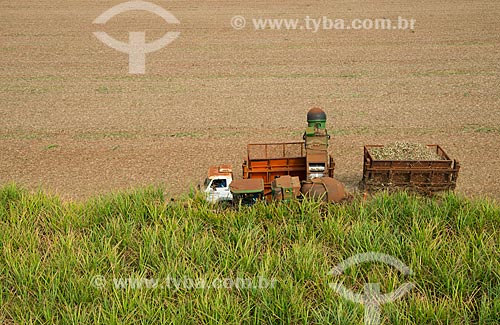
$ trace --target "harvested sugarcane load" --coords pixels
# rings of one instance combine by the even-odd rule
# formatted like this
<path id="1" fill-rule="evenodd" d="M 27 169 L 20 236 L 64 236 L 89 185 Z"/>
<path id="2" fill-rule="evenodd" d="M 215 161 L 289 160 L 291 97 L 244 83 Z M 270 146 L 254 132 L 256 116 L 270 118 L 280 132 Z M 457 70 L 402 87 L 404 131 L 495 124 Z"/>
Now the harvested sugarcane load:
<path id="1" fill-rule="evenodd" d="M 422 144 L 416 143 L 404 142 L 396 141 L 396 142 L 386 145 L 382 147 L 376 147 L 371 149 L 370 152 L 373 158 L 377 160 L 415 160 L 422 161 L 441 160 L 444 158 L 436 153 L 437 152 L 430 147 Z"/>
<path id="2" fill-rule="evenodd" d="M 413 144 L 405 142 L 397 142 L 386 146 L 378 145 L 368 145 L 364 147 L 363 177 L 361 184 L 364 190 L 368 192 L 383 189 L 406 189 L 424 193 L 431 193 L 435 192 L 455 189 L 460 165 L 457 160 L 452 160 L 439 145 L 427 145 Z"/>

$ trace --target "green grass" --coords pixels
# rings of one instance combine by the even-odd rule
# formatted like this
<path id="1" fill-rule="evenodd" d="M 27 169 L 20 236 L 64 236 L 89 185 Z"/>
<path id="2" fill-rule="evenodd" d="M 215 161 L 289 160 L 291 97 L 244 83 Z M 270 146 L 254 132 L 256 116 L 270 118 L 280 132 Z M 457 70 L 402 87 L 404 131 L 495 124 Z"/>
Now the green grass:
<path id="1" fill-rule="evenodd" d="M 51 144 L 46 146 L 45 145 L 44 150 L 51 150 L 59 148 L 59 145 L 55 144 Z"/>
<path id="2" fill-rule="evenodd" d="M 485 126 L 479 125 L 470 124 L 465 126 L 461 129 L 465 132 L 482 133 L 500 133 L 500 127 L 489 126 Z"/>
<path id="3" fill-rule="evenodd" d="M 493 76 L 496 74 L 493 72 L 477 71 L 455 70 L 431 70 L 433 71 L 428 71 L 422 72 L 412 73 L 413 76 L 420 77 L 439 77 L 460 76 Z"/>
<path id="4" fill-rule="evenodd" d="M 411 280 L 417 286 L 399 301 L 382 306 L 382 322 L 388 324 L 497 324 L 500 314 L 499 256 L 500 246 L 500 206 L 486 200 L 469 200 L 449 194 L 433 199 L 405 194 L 380 194 L 365 201 L 359 198 L 346 205 L 326 205 L 313 201 L 285 204 L 259 204 L 251 208 L 225 209 L 207 204 L 196 195 L 174 202 L 166 202 L 161 189 L 151 188 L 93 198 L 83 203 L 69 203 L 43 193 L 30 193 L 13 185 L 0 187 L 0 323 L 77 323 L 81 324 L 146 323 L 225 323 L 362 324 L 364 315 L 362 306 L 345 300 L 329 288 L 329 283 L 338 282 L 359 293 L 366 282 L 381 282 L 382 292 L 388 292 Z M 413 275 L 406 276 L 381 263 L 367 263 L 349 268 L 342 276 L 329 275 L 329 271 L 343 260 L 355 254 L 371 251 L 389 254 L 401 260 L 413 270 Z M 263 288 L 215 288 L 195 289 L 166 287 L 167 279 L 204 279 L 210 283 L 215 279 L 260 278 L 276 281 L 274 285 Z M 163 287 L 150 285 L 140 289 L 115 287 L 113 278 L 157 279 Z M 96 287 L 96 279 L 106 279 L 101 288 Z"/>
<path id="5" fill-rule="evenodd" d="M 102 94 L 119 93 L 123 93 L 123 89 L 117 86 L 108 86 L 100 85 L 96 90 L 97 93 Z"/>

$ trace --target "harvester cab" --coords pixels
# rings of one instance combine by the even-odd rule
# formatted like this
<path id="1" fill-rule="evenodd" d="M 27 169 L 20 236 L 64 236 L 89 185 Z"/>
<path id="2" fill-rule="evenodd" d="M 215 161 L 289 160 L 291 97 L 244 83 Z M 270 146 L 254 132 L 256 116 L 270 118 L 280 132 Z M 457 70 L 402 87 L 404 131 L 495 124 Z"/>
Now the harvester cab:
<path id="1" fill-rule="evenodd" d="M 218 166 L 213 166 L 209 168 L 207 178 L 206 178 L 202 189 L 205 194 L 206 200 L 210 202 L 215 203 L 223 201 L 232 201 L 233 197 L 230 189 L 230 185 L 233 180 L 233 174 L 231 165 L 222 165 Z"/>

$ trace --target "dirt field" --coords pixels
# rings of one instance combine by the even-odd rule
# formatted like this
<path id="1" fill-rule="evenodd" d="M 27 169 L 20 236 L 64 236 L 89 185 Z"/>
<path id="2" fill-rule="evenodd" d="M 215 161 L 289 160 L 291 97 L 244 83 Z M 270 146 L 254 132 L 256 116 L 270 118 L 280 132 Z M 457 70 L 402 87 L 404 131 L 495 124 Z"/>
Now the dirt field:
<path id="1" fill-rule="evenodd" d="M 382 144 L 399 140 L 439 144 L 462 165 L 458 188 L 461 193 L 500 198 L 500 42 L 500 1 L 340 1 L 282 1 L 271 4 L 267 1 L 154 1 L 175 15 L 182 24 L 171 26 L 153 14 L 142 12 L 123 13 L 102 26 L 91 24 L 96 17 L 121 1 L 42 0 L 25 2 L 0 1 L 0 184 L 14 181 L 35 189 L 41 187 L 69 198 L 84 198 L 94 194 L 148 184 L 164 184 L 169 193 L 183 192 L 203 178 L 210 164 L 232 163 L 240 175 L 247 143 L 271 141 L 299 141 L 306 124 L 305 118 L 308 108 L 322 106 L 329 116 L 328 127 L 333 136 L 330 149 L 336 160 L 338 178 L 353 189 L 361 177 L 363 144 Z M 415 31 L 348 30 L 342 31 L 275 30 L 255 31 L 251 25 L 251 18 L 318 18 L 326 15 L 331 18 L 415 18 Z M 100 42 L 92 33 L 101 30 L 126 43 L 129 31 L 146 31 L 148 41 L 159 38 L 168 30 L 181 32 L 180 38 L 162 50 L 147 55 L 147 74 L 138 76 L 128 74 L 128 55 L 114 50 Z M 230 22 L 234 15 L 247 17 L 248 27 L 242 30 L 232 29 Z"/>

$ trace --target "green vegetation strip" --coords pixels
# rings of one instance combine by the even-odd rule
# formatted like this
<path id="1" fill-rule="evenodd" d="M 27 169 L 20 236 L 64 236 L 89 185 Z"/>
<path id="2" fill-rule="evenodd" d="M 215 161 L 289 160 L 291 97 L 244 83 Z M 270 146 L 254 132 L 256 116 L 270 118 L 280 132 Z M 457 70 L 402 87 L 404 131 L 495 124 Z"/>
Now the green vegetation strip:
<path id="1" fill-rule="evenodd" d="M 500 318 L 499 254 L 500 248 L 500 206 L 486 200 L 470 200 L 448 194 L 432 199 L 405 194 L 380 194 L 366 201 L 359 198 L 346 205 L 326 205 L 314 201 L 294 202 L 287 204 L 265 204 L 228 210 L 212 206 L 193 194 L 178 202 L 165 202 L 161 189 L 150 188 L 92 199 L 84 203 L 64 203 L 58 198 L 39 193 L 32 194 L 13 185 L 0 187 L 0 323 L 57 323 L 100 324 L 163 323 L 219 324 L 240 323 L 313 323 L 358 324 L 363 322 L 364 307 L 341 297 L 329 287 L 329 283 L 341 282 L 352 291 L 362 293 L 365 282 L 379 283 L 383 293 L 390 292 L 407 282 L 415 282 L 415 287 L 400 299 L 382 306 L 381 319 L 383 323 L 406 324 L 496 324 Z M 328 274 L 338 263 L 356 254 L 370 251 L 388 254 L 398 258 L 413 271 L 413 275 L 404 275 L 393 267 L 377 262 L 352 266 L 340 275 Z M 238 279 L 266 280 L 264 286 L 191 288 L 189 280 Z M 150 286 L 123 285 L 123 279 L 148 279 Z M 154 278 L 159 285 L 151 285 Z"/>

